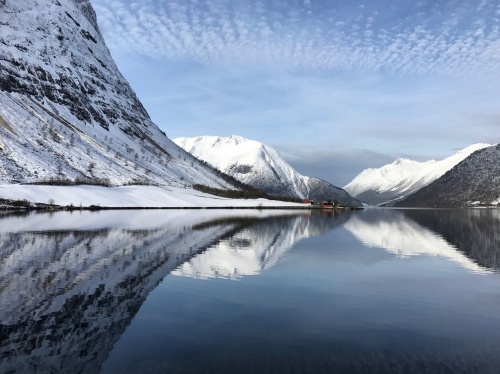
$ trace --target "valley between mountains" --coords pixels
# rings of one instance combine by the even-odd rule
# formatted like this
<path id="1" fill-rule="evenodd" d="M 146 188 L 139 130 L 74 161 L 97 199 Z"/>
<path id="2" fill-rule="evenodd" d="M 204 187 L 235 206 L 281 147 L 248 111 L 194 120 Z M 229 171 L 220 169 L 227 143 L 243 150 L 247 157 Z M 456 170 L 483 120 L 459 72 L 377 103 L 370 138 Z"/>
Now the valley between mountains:
<path id="1" fill-rule="evenodd" d="M 313 176 L 302 176 L 274 149 L 257 141 L 237 136 L 226 137 L 204 136 L 171 140 L 151 119 L 138 97 L 117 68 L 98 26 L 95 12 L 89 0 L 17 0 L 0 2 L 0 204 L 8 205 L 12 200 L 51 204 L 141 207 L 226 206 L 303 206 L 302 204 L 250 199 L 238 202 L 196 191 L 193 186 L 204 186 L 217 190 L 251 191 L 288 199 L 334 200 L 342 204 L 354 207 L 374 205 L 423 206 L 456 206 L 497 205 L 500 200 L 500 153 L 497 145 L 475 144 L 442 161 L 419 162 L 402 159 L 378 169 L 366 169 L 344 188 Z"/>

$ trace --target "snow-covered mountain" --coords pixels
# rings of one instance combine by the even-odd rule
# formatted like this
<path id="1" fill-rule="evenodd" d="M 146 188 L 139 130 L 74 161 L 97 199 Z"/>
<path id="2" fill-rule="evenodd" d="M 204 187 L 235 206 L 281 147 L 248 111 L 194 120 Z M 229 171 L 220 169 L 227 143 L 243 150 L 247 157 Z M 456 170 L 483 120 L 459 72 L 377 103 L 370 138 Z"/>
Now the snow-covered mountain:
<path id="1" fill-rule="evenodd" d="M 152 183 L 162 185 L 182 186 L 196 183 L 227 189 L 231 184 L 225 181 L 211 168 L 203 164 L 171 142 L 151 120 L 130 86 L 117 69 L 98 28 L 94 11 L 89 0 L 0 0 L 0 183 L 33 182 L 51 178 L 106 180 L 115 185 L 131 183 Z"/>
<path id="2" fill-rule="evenodd" d="M 387 203 L 391 204 L 395 201 L 399 200 L 417 191 L 440 177 L 460 162 L 476 151 L 491 146 L 488 144 L 480 143 L 469 146 L 463 149 L 451 156 L 439 161 L 432 160 L 425 162 L 419 162 L 402 158 L 397 159 L 392 163 L 377 169 L 367 169 L 363 171 L 344 187 L 351 195 L 359 199 L 375 205 Z"/>
<path id="3" fill-rule="evenodd" d="M 438 179 L 396 204 L 400 206 L 421 207 L 456 207 L 480 205 L 496 205 L 500 204 L 500 145 L 496 145 L 481 149 L 473 153 L 455 166 Z"/>
<path id="4" fill-rule="evenodd" d="M 353 198 L 344 190 L 318 178 L 304 176 L 299 173 L 283 159 L 281 155 L 274 149 L 257 141 L 233 135 L 229 137 L 207 136 L 188 138 L 177 138 L 172 140 L 177 144 L 196 157 L 210 164 L 217 169 L 246 184 L 270 194 L 302 198 L 308 198 L 315 200 L 335 199 L 350 206 L 362 206 L 361 202 Z"/>
<path id="5" fill-rule="evenodd" d="M 286 196 L 303 197 L 308 188 L 303 177 L 285 161 L 277 151 L 259 142 L 238 136 L 223 137 L 213 136 L 201 136 L 193 138 L 177 138 L 172 140 L 177 144 L 196 157 L 207 162 L 223 172 L 233 176 L 240 181 L 269 193 Z"/>

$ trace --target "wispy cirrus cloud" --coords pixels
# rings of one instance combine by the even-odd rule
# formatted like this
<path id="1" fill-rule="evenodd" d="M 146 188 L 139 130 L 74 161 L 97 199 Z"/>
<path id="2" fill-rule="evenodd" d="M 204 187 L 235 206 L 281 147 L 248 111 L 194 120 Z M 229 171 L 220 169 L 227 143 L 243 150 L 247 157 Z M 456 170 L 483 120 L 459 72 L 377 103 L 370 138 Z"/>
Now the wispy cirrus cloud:
<path id="1" fill-rule="evenodd" d="M 145 0 L 140 1 L 122 0 L 92 0 L 107 42 L 113 50 L 130 52 L 177 61 L 218 62 L 228 64 L 278 66 L 288 69 L 316 69 L 339 70 L 396 71 L 421 74 L 432 73 L 457 74 L 476 72 L 496 71 L 500 60 L 500 4 L 493 1 L 450 1 L 444 2 L 384 1 L 365 4 L 358 1 L 351 2 L 272 0 L 265 1 L 223 0 L 165 0 L 161 1 Z"/>

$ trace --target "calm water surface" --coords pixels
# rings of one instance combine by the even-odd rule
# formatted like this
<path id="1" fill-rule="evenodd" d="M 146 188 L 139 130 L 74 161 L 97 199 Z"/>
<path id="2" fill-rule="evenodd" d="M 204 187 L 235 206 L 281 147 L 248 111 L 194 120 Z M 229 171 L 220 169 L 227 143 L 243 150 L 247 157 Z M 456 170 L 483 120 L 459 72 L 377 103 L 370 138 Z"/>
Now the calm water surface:
<path id="1" fill-rule="evenodd" d="M 16 215 L 0 217 L 0 373 L 500 373 L 500 210 L 396 210 L 372 209 L 363 211 L 332 214 L 301 211 L 121 211 Z"/>

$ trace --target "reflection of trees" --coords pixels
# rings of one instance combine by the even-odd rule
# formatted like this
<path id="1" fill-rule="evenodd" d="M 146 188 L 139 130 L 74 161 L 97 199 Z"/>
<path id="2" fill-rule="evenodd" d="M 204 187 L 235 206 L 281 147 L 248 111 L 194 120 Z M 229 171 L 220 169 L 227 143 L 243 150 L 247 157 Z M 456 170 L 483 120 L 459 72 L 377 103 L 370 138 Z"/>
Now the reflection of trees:
<path id="1" fill-rule="evenodd" d="M 304 237 L 324 232 L 344 222 L 348 215 L 324 217 L 318 214 L 307 215 L 301 212 L 296 215 L 289 214 L 279 218 L 215 220 L 187 227 L 185 222 L 150 230 L 100 229 L 85 231 L 32 231 L 0 233 L 0 358 L 0 372 L 97 372 L 114 344 L 120 337 L 148 295 L 166 275 L 193 256 L 204 252 L 206 248 L 225 240 L 244 251 L 252 250 L 257 238 L 267 235 L 285 239 L 287 235 Z M 241 232 L 252 233 L 239 238 Z M 270 258 L 263 256 L 263 263 Z M 275 243 L 281 239 L 273 239 Z"/>
<path id="2" fill-rule="evenodd" d="M 24 210 L 1 210 L 0 208 L 0 218 L 16 217 L 20 218 L 24 217 L 29 216 L 32 212 Z M 0 198 L 0 204 L 2 201 L 1 200 Z"/>
<path id="3" fill-rule="evenodd" d="M 480 265 L 493 269 L 500 269 L 500 211 L 495 209 L 459 209 L 457 210 L 405 210 L 405 215 L 417 222 L 421 225 L 430 229 L 439 234 L 460 251 Z"/>

